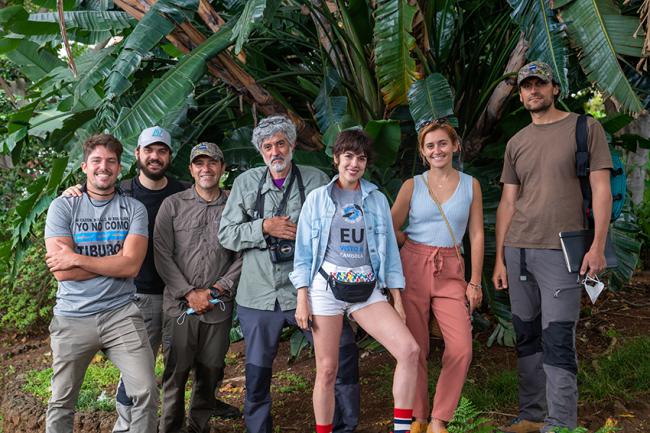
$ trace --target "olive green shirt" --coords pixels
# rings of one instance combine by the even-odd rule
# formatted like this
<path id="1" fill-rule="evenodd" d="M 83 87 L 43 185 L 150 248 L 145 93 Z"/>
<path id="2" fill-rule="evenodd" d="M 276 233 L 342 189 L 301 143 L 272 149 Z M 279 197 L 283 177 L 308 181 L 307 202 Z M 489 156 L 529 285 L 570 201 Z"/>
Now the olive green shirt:
<path id="1" fill-rule="evenodd" d="M 187 293 L 196 288 L 210 288 L 216 283 L 228 292 L 220 298 L 226 303 L 223 311 L 218 304 L 211 310 L 199 316 L 200 320 L 207 323 L 221 323 L 232 315 L 234 291 L 239 280 L 242 266 L 241 255 L 225 248 L 218 242 L 218 234 L 221 217 L 227 200 L 227 193 L 223 192 L 215 201 L 207 202 L 201 198 L 193 188 L 171 195 L 163 201 L 157 216 L 154 228 L 154 256 L 156 268 L 165 283 L 163 298 L 163 310 L 168 316 L 179 317 L 188 307 L 185 297 Z"/>
<path id="2" fill-rule="evenodd" d="M 235 181 L 222 216 L 219 237 L 221 244 L 228 249 L 243 252 L 243 261 L 242 272 L 237 291 L 236 301 L 239 305 L 255 309 L 273 311 L 277 300 L 283 311 L 296 309 L 296 290 L 288 278 L 293 268 L 293 261 L 275 264 L 271 262 L 266 240 L 262 230 L 263 219 L 273 217 L 281 201 L 290 179 L 290 172 L 282 188 L 276 188 L 266 166 L 248 170 L 240 175 Z M 312 167 L 298 166 L 302 177 L 306 195 L 316 188 L 326 184 L 330 179 L 321 171 Z M 297 223 L 302 205 L 297 179 L 292 187 L 285 211 L 293 222 Z M 267 176 L 261 192 L 264 196 L 264 215 L 260 216 L 256 209 L 256 200 L 261 176 Z"/>

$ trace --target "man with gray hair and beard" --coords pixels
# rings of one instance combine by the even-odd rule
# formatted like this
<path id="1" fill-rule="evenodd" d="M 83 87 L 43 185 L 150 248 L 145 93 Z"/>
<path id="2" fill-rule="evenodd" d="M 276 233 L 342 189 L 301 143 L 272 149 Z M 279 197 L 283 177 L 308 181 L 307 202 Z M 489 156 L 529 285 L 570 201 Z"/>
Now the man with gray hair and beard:
<path id="1" fill-rule="evenodd" d="M 293 266 L 293 255 L 297 221 L 306 196 L 312 190 L 329 182 L 328 176 L 316 168 L 296 165 L 292 160 L 296 142 L 296 127 L 286 116 L 277 115 L 263 119 L 253 131 L 252 142 L 263 157 L 266 166 L 251 169 L 237 177 L 222 215 L 219 238 L 224 247 L 243 254 L 243 265 L 236 298 L 238 316 L 245 341 L 246 379 L 246 396 L 244 406 L 245 424 L 249 433 L 272 433 L 272 428 L 270 391 L 273 361 L 276 355 L 282 329 L 287 325 L 296 325 L 295 315 L 297 291 L 288 278 Z M 359 421 L 358 351 L 350 325 L 346 323 L 341 337 L 339 357 L 339 367 L 336 383 L 336 409 L 333 432 L 353 432 Z M 312 343 L 311 331 L 305 331 L 306 338 Z"/>

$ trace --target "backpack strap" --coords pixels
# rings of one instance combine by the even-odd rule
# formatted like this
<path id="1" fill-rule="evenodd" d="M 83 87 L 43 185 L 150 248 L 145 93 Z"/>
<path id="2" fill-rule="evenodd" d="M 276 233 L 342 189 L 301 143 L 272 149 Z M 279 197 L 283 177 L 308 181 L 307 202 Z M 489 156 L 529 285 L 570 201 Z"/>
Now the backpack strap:
<path id="1" fill-rule="evenodd" d="M 579 115 L 576 124 L 576 142 L 577 146 L 576 155 L 576 174 L 579 180 L 583 199 L 583 213 L 585 225 L 591 225 L 592 216 L 589 211 L 592 200 L 592 196 L 591 187 L 589 181 L 589 174 L 590 170 L 589 163 L 590 156 L 587 143 L 588 139 L 587 115 Z"/>

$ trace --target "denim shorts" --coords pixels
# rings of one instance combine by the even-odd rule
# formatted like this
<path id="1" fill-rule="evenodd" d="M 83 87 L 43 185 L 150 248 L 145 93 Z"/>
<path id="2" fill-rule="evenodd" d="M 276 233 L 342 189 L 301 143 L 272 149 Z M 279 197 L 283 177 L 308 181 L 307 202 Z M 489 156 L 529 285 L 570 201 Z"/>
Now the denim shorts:
<path id="1" fill-rule="evenodd" d="M 308 290 L 308 294 L 311 312 L 313 315 L 328 316 L 342 315 L 347 312 L 349 318 L 352 313 L 372 304 L 379 302 L 387 302 L 387 297 L 383 294 L 381 289 L 375 289 L 366 301 L 357 303 L 350 303 L 338 300 L 334 296 L 325 279 L 318 272 L 316 276 Z M 324 262 L 322 266 L 323 270 L 327 273 L 340 272 L 346 272 L 350 271 L 367 273 L 372 271 L 371 266 L 365 266 L 353 268 L 338 266 L 328 262 Z"/>

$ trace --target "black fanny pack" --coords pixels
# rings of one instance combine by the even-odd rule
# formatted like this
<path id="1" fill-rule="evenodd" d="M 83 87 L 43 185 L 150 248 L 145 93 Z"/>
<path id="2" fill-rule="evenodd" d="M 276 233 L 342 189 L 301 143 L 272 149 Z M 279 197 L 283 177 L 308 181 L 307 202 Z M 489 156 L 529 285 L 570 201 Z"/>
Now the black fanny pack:
<path id="1" fill-rule="evenodd" d="M 376 285 L 376 280 L 365 282 L 344 282 L 336 280 L 334 277 L 326 273 L 321 266 L 319 272 L 326 281 L 328 286 L 332 291 L 334 297 L 338 300 L 349 303 L 354 303 L 365 302 L 371 295 Z"/>

